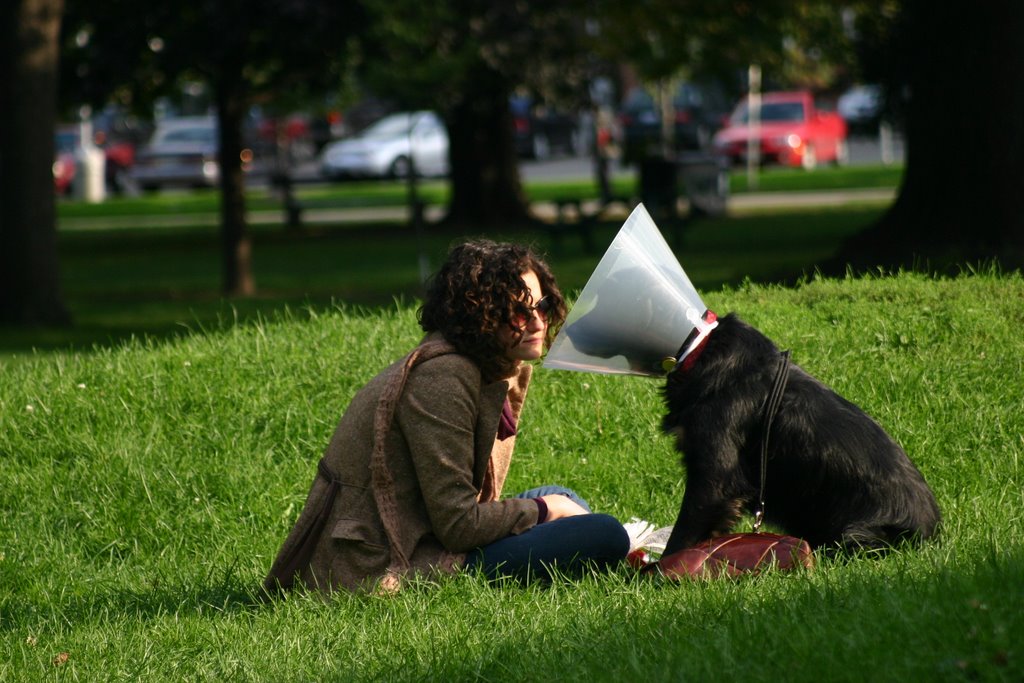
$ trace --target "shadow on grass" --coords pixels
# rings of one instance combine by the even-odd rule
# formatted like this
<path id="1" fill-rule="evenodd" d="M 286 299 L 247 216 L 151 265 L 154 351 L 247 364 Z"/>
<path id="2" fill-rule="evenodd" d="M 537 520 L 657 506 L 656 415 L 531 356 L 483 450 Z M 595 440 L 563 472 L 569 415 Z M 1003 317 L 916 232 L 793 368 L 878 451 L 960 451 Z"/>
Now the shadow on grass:
<path id="1" fill-rule="evenodd" d="M 481 681 L 513 678 L 525 661 L 537 671 L 556 669 L 560 662 L 572 661 L 576 672 L 601 672 L 601 680 L 718 680 L 726 669 L 728 679 L 815 681 L 832 679 L 867 680 L 882 678 L 889 680 L 1018 680 L 1022 667 L 1013 635 L 1024 621 L 1017 606 L 1004 599 L 1022 590 L 1020 548 L 1008 553 L 989 551 L 969 566 L 932 571 L 917 553 L 885 559 L 854 559 L 835 565 L 824 564 L 806 577 L 780 574 L 729 580 L 650 585 L 641 608 L 623 609 L 613 620 L 580 614 L 571 626 L 571 634 L 553 651 L 532 634 L 519 641 L 507 640 L 486 660 L 449 673 L 455 681 L 463 674 Z"/>
<path id="2" fill-rule="evenodd" d="M 125 587 L 107 583 L 85 589 L 74 595 L 63 595 L 53 601 L 44 596 L 27 600 L 11 597 L 3 602 L 3 617 L 0 621 L 0 631 L 8 631 L 38 624 L 65 622 L 76 624 L 87 624 L 99 615 L 117 615 L 139 623 L 167 615 L 186 616 L 239 613 L 260 610 L 267 605 L 251 583 L 245 583 L 230 571 L 220 581 L 207 580 L 201 583 L 181 582 L 156 582 L 148 588 Z"/>

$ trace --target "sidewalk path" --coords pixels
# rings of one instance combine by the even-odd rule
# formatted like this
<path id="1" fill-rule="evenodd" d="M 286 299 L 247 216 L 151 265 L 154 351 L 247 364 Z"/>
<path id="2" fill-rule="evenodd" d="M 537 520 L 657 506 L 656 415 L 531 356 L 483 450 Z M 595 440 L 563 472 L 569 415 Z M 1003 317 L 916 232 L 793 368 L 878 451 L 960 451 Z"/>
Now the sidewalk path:
<path id="1" fill-rule="evenodd" d="M 733 215 L 764 209 L 801 208 L 840 206 L 854 202 L 868 202 L 889 203 L 895 198 L 896 190 L 891 188 L 816 191 L 743 193 L 731 196 L 728 201 L 728 212 Z M 218 226 L 219 213 L 181 214 L 60 218 L 58 224 L 59 230 L 76 231 L 93 231 L 145 227 Z M 302 224 L 366 223 L 409 220 L 409 210 L 403 206 L 394 207 L 330 208 L 307 209 L 302 212 Z M 260 210 L 248 212 L 249 224 L 271 224 L 284 223 L 284 210 Z M 535 215 L 546 220 L 555 220 L 557 207 L 551 202 L 537 202 L 532 207 Z M 444 206 L 429 206 L 426 210 L 427 221 L 437 221 L 443 216 Z M 597 200 L 583 202 L 583 212 L 592 213 L 600 207 Z M 605 218 L 613 218 L 613 213 L 606 211 Z M 626 213 L 626 207 L 622 207 L 622 214 Z"/>
<path id="2" fill-rule="evenodd" d="M 855 202 L 867 202 L 890 203 L 896 198 L 897 188 L 868 188 L 860 189 L 817 191 L 775 192 L 748 193 L 738 194 L 728 198 L 729 212 L 773 208 L 829 206 L 839 206 Z"/>

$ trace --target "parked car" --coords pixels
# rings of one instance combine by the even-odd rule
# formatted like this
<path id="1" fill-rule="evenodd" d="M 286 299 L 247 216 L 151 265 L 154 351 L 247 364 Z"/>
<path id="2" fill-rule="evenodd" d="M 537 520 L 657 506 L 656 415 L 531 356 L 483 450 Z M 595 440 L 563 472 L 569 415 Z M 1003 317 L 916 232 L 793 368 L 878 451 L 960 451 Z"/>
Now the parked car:
<path id="1" fill-rule="evenodd" d="M 408 176 L 412 168 L 421 176 L 446 176 L 449 171 L 448 149 L 449 144 L 446 126 L 435 113 L 427 111 L 394 113 L 381 119 L 353 137 L 336 141 L 325 146 L 321 155 L 321 171 L 325 177 L 335 180 L 358 178 L 402 178 Z"/>
<path id="2" fill-rule="evenodd" d="M 575 156 L 586 151 L 585 137 L 578 117 L 574 114 L 552 107 L 534 102 L 531 98 L 523 96 L 515 96 L 510 99 L 510 107 L 513 119 L 514 137 L 517 155 L 521 157 L 541 160 L 549 158 L 556 153 L 560 153 Z"/>
<path id="3" fill-rule="evenodd" d="M 58 130 L 55 136 L 55 158 L 52 168 L 55 190 L 58 195 L 65 196 L 70 194 L 76 170 L 74 152 L 78 145 L 79 136 L 77 131 L 73 133 L 69 130 Z"/>
<path id="4" fill-rule="evenodd" d="M 122 191 L 125 185 L 125 175 L 134 163 L 136 152 L 135 146 L 130 141 L 117 139 L 104 130 L 99 130 L 93 135 L 94 143 L 103 150 L 105 159 L 105 181 L 108 189 L 112 191 Z M 75 150 L 79 147 L 80 135 L 80 126 L 76 124 L 60 125 L 55 134 L 55 160 L 53 166 L 54 186 L 58 195 L 67 195 L 71 192 L 76 172 Z"/>
<path id="5" fill-rule="evenodd" d="M 716 85 L 682 82 L 676 89 L 672 97 L 673 135 L 673 151 L 687 151 L 706 150 L 710 145 L 713 135 L 721 126 L 729 112 L 729 103 L 722 89 Z M 662 155 L 662 120 L 660 108 L 655 98 L 645 89 L 636 86 L 628 92 L 619 111 L 619 127 L 622 133 L 622 160 L 624 164 L 637 163 L 648 157 Z"/>
<path id="6" fill-rule="evenodd" d="M 811 93 L 806 91 L 789 92 L 768 92 L 761 96 L 759 135 L 761 161 L 766 164 L 777 163 L 782 165 L 812 169 L 822 162 L 833 162 L 842 165 L 848 161 L 847 124 L 836 112 L 819 107 Z M 735 108 L 726 126 L 714 136 L 715 151 L 727 157 L 734 163 L 746 162 L 748 152 L 748 141 L 753 134 L 749 118 L 748 99 L 744 98 Z"/>
<path id="7" fill-rule="evenodd" d="M 154 190 L 164 186 L 211 187 L 217 183 L 220 173 L 217 155 L 219 142 L 216 118 L 209 116 L 167 118 L 159 122 L 149 142 L 137 152 L 135 165 L 130 172 L 130 177 L 142 190 Z M 253 162 L 253 151 L 247 148 L 242 151 L 242 167 L 244 171 L 251 170 Z"/>
<path id="8" fill-rule="evenodd" d="M 883 96 L 881 87 L 877 85 L 855 85 L 843 93 L 837 101 L 837 110 L 846 122 L 851 131 L 864 132 L 876 132 L 881 118 Z"/>
<path id="9" fill-rule="evenodd" d="M 261 114 L 254 117 L 251 126 L 250 137 L 257 155 L 264 158 L 271 158 L 277 161 L 285 161 L 277 157 L 282 153 L 287 153 L 287 161 L 293 165 L 311 160 L 317 152 L 313 136 L 314 116 L 304 112 L 292 112 L 282 116 L 266 116 Z"/>

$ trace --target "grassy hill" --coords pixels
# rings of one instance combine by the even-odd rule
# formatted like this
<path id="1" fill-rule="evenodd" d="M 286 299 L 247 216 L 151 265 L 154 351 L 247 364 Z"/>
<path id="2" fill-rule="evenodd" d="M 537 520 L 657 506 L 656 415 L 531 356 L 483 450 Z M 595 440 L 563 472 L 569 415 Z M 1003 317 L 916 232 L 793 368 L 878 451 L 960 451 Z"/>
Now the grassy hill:
<path id="1" fill-rule="evenodd" d="M 811 573 L 668 585 L 637 580 L 629 570 L 545 587 L 494 586 L 469 576 L 410 587 L 393 597 L 341 596 L 329 602 L 305 595 L 264 606 L 252 594 L 303 503 L 316 463 L 353 391 L 418 340 L 413 307 L 293 309 L 268 319 L 78 354 L 57 351 L 8 366 L 0 378 L 0 680 L 249 680 L 258 681 L 503 680 L 763 680 L 818 681 L 1020 680 L 1024 675 L 1024 540 L 1024 417 L 1021 413 L 1024 295 L 1022 277 L 986 272 L 947 280 L 907 274 L 878 279 L 813 280 L 793 289 L 751 284 L 705 291 L 706 304 L 721 314 L 734 310 L 792 352 L 795 361 L 874 415 L 907 450 L 935 491 L 946 519 L 939 540 L 919 550 L 901 550 L 881 559 L 819 560 Z M 659 433 L 658 381 L 539 370 L 531 388 L 507 492 L 555 482 L 581 491 L 598 511 L 671 524 L 686 480 L 668 438 Z"/>

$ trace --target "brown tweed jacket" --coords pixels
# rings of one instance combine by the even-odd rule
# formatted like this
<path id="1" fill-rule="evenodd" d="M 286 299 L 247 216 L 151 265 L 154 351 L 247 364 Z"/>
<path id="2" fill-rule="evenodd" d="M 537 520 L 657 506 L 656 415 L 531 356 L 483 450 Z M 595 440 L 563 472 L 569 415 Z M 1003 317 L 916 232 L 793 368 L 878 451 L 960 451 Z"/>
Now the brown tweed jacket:
<path id="1" fill-rule="evenodd" d="M 463 561 L 466 551 L 535 526 L 539 510 L 531 499 L 498 500 L 507 474 L 515 439 L 495 440 L 505 396 L 518 420 L 533 368 L 525 363 L 511 379 L 485 384 L 476 365 L 434 335 L 404 359 L 390 366 L 357 392 L 338 425 L 322 459 L 302 512 L 279 552 L 263 586 L 269 594 L 292 587 L 296 580 L 327 593 L 340 586 L 351 590 L 395 587 L 400 576 L 414 572 L 451 571 Z M 375 419 L 378 424 L 375 457 Z"/>

